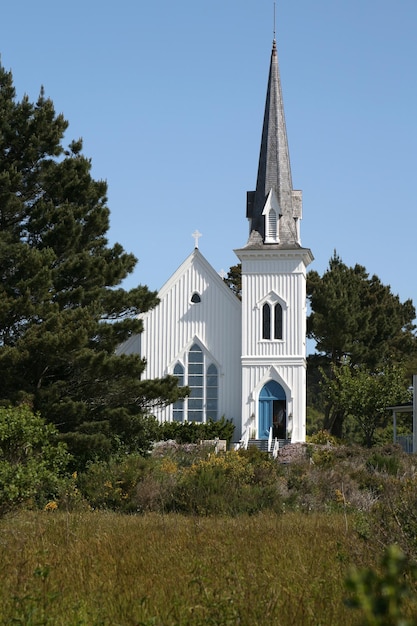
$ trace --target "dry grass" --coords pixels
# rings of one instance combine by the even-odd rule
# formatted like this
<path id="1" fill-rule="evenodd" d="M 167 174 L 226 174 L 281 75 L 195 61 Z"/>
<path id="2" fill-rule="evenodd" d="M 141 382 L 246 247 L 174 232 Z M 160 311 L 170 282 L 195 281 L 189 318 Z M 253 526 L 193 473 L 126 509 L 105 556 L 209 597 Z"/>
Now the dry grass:
<path id="1" fill-rule="evenodd" d="M 53 511 L 40 513 L 21 513 L 16 517 L 0 520 L 0 557 L 1 561 L 0 623 L 34 625 L 165 625 L 236 624 L 252 626 L 260 624 L 341 626 L 355 624 L 356 614 L 342 605 L 345 596 L 344 581 L 349 564 L 370 565 L 371 557 L 346 525 L 343 515 L 287 513 L 279 516 L 270 513 L 253 516 L 198 518 L 169 515 L 126 516 L 102 512 L 67 513 Z"/>

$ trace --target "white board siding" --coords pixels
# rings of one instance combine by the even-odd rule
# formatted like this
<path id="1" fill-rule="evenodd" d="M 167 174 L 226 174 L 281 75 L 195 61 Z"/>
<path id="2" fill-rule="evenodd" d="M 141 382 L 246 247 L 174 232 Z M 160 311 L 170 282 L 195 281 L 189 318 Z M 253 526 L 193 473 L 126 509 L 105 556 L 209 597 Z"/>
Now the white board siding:
<path id="1" fill-rule="evenodd" d="M 288 250 L 275 248 L 245 249 L 236 251 L 242 263 L 242 323 L 244 331 L 242 333 L 242 418 L 243 428 L 250 423 L 258 437 L 259 417 L 259 394 L 264 384 L 269 380 L 275 380 L 285 388 L 287 402 L 287 415 L 292 421 L 291 441 L 305 441 L 306 401 L 305 395 L 306 367 L 306 265 L 311 258 L 311 253 L 306 249 Z M 283 309 L 283 329 L 282 340 L 263 339 L 262 308 L 264 302 L 276 303 L 278 297 Z"/>
<path id="2" fill-rule="evenodd" d="M 242 287 L 243 295 L 242 302 L 244 327 L 247 329 L 242 338 L 242 354 L 245 356 L 254 354 L 271 356 L 305 355 L 306 297 L 305 277 L 301 274 L 277 274 L 271 275 L 251 274 L 242 276 Z M 283 340 L 262 340 L 262 308 L 260 304 L 269 293 L 275 293 L 286 303 L 283 307 Z"/>
<path id="3" fill-rule="evenodd" d="M 143 317 L 144 329 L 141 338 L 142 355 L 148 360 L 144 378 L 151 379 L 171 374 L 177 360 L 183 361 L 183 356 L 189 349 L 196 338 L 210 355 L 218 369 L 219 379 L 219 390 L 218 415 L 234 420 L 240 435 L 241 390 L 240 361 L 241 335 L 241 306 L 238 300 L 196 249 L 160 291 L 160 304 Z M 157 411 L 157 418 L 163 421 L 172 419 L 172 406 Z M 201 302 L 193 305 L 190 300 L 194 292 L 200 293 Z"/>

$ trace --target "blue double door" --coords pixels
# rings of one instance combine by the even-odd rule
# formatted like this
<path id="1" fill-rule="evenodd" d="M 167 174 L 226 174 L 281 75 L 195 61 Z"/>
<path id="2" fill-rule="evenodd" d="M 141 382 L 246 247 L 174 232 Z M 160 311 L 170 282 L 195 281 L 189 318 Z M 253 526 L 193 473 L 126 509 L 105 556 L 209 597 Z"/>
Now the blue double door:
<path id="1" fill-rule="evenodd" d="M 275 381 L 269 381 L 262 389 L 259 396 L 259 438 L 264 439 L 268 438 L 270 429 L 272 425 L 272 434 L 274 438 L 283 439 L 287 439 L 287 424 L 286 397 L 285 392 L 281 385 Z"/>

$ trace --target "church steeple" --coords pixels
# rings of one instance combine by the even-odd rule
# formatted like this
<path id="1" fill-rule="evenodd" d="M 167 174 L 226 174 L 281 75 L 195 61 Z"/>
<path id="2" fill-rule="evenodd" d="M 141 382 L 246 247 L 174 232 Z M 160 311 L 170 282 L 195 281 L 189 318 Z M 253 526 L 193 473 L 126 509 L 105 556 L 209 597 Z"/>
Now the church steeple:
<path id="1" fill-rule="evenodd" d="M 247 193 L 247 216 L 250 222 L 250 236 L 248 245 L 273 244 L 278 244 L 282 247 L 296 247 L 300 246 L 298 226 L 298 220 L 301 216 L 301 192 L 293 190 L 289 153 L 276 45 L 275 38 L 272 48 L 266 100 L 261 143 L 256 190 Z"/>

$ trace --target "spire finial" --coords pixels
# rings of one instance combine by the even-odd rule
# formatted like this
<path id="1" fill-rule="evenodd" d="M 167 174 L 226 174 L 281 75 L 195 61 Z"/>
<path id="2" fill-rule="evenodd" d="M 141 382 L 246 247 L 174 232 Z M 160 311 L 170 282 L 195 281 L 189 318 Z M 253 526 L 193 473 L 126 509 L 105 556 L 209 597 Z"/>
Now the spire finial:
<path id="1" fill-rule="evenodd" d="M 273 9 L 273 40 L 275 43 L 276 39 L 276 1 L 274 0 Z"/>

